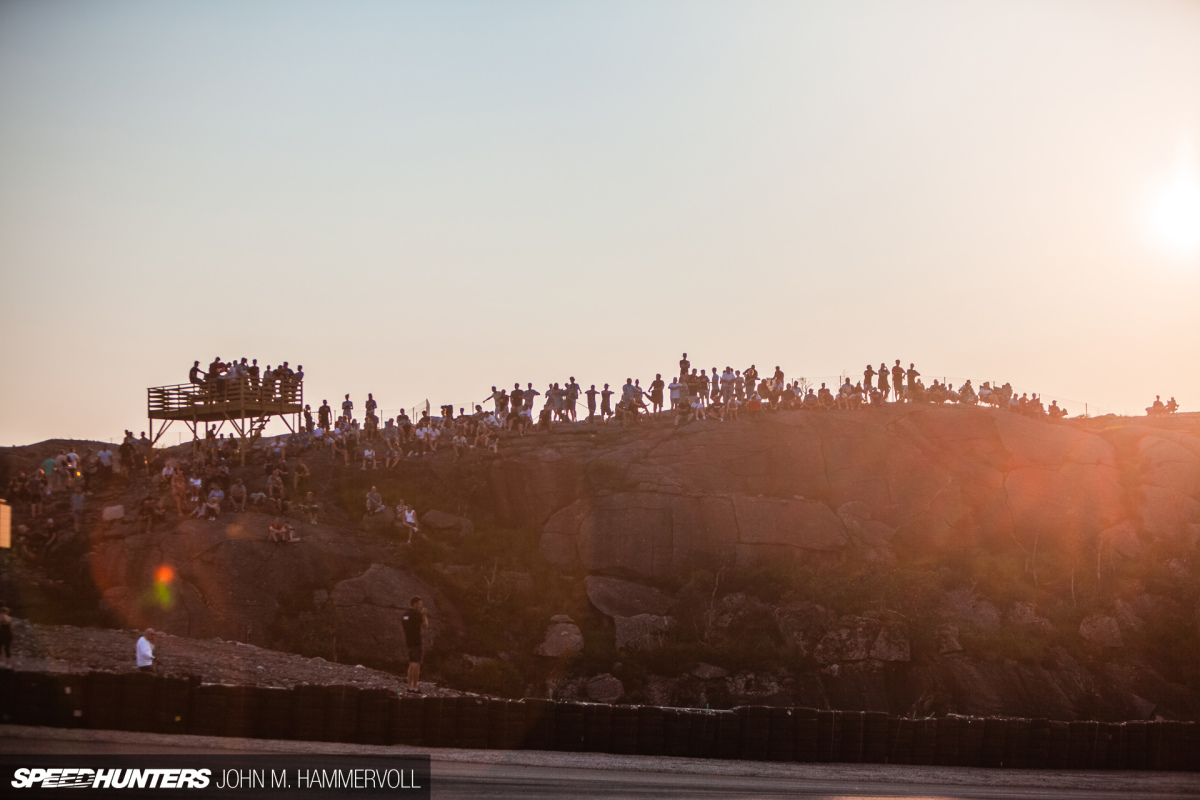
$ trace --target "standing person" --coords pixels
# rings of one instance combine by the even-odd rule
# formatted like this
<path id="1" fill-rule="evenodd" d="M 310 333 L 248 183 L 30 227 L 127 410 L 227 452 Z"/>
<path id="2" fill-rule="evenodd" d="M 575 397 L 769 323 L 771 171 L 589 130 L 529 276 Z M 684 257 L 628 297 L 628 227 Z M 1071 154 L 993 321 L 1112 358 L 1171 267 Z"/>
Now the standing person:
<path id="1" fill-rule="evenodd" d="M 759 376 L 757 372 L 756 365 L 752 364 L 751 366 L 742 372 L 742 376 L 746 395 L 750 396 L 754 394 Z"/>
<path id="2" fill-rule="evenodd" d="M 587 399 L 588 413 L 589 411 L 587 422 L 593 422 L 595 418 L 597 406 L 596 398 L 599 393 L 593 383 L 588 390 L 584 393 Z M 660 397 L 661 400 L 661 392 Z"/>
<path id="3" fill-rule="evenodd" d="M 891 369 L 892 377 L 892 387 L 896 402 L 902 401 L 903 397 L 903 389 L 905 376 L 905 372 L 898 358 Z"/>
<path id="4" fill-rule="evenodd" d="M 407 691 L 414 694 L 419 693 L 419 678 L 420 668 L 423 656 L 422 631 L 428 627 L 428 619 L 423 604 L 423 599 L 419 596 L 413 596 L 410 601 L 410 606 L 401 617 L 402 626 L 405 636 L 408 653 L 409 666 L 407 675 L 408 683 Z"/>
<path id="5" fill-rule="evenodd" d="M 113 453 L 106 444 L 97 455 L 98 467 L 98 473 L 101 485 L 106 488 L 111 482 L 113 471 Z"/>
<path id="6" fill-rule="evenodd" d="M 318 423 L 321 428 L 327 432 L 329 431 L 332 423 L 332 411 L 327 401 L 323 399 L 322 404 L 318 410 Z"/>
<path id="7" fill-rule="evenodd" d="M 365 411 L 368 419 L 373 416 L 378 404 L 374 399 L 372 393 L 368 393 L 368 397 L 365 403 Z"/>
<path id="8" fill-rule="evenodd" d="M 651 411 L 656 417 L 661 415 L 663 408 L 664 397 L 663 393 L 665 384 L 662 378 L 661 374 L 657 374 L 655 379 L 650 386 L 649 396 L 651 404 Z"/>
<path id="9" fill-rule="evenodd" d="M 0 655 L 3 655 L 6 665 L 11 658 L 11 646 L 13 639 L 13 621 L 8 607 L 0 607 Z"/>
<path id="10" fill-rule="evenodd" d="M 509 404 L 512 414 L 519 414 L 524 410 L 525 396 L 525 392 L 520 387 L 519 382 L 514 382 L 514 388 L 509 394 Z"/>
<path id="11" fill-rule="evenodd" d="M 907 371 L 906 370 L 907 388 L 910 397 L 915 393 L 917 378 L 921 375 L 915 368 L 915 364 L 911 363 Z"/>
<path id="12" fill-rule="evenodd" d="M 680 371 L 680 380 L 684 379 L 688 375 L 690 368 L 690 363 L 686 352 L 682 354 L 682 358 L 679 363 Z"/>
<path id="13" fill-rule="evenodd" d="M 873 387 L 873 378 L 876 373 L 872 365 L 868 364 L 863 374 L 863 390 L 869 395 Z"/>
<path id="14" fill-rule="evenodd" d="M 303 414 L 305 429 L 308 434 L 312 434 L 314 430 L 314 422 L 310 405 L 306 404 L 303 410 Z"/>
<path id="15" fill-rule="evenodd" d="M 681 381 L 677 379 L 673 379 L 668 388 L 669 392 L 669 396 L 673 412 L 678 408 L 680 403 Z"/>
<path id="16" fill-rule="evenodd" d="M 610 390 L 608 383 L 605 383 L 601 395 L 601 418 L 603 422 L 612 416 L 611 402 L 611 398 L 614 392 Z"/>
<path id="17" fill-rule="evenodd" d="M 249 377 L 252 389 L 257 392 L 260 387 L 260 370 L 256 359 L 252 359 L 251 363 L 247 370 Z"/>
<path id="18" fill-rule="evenodd" d="M 535 400 L 541 393 L 533 387 L 532 382 L 527 382 L 527 387 L 524 394 L 524 410 L 532 421 L 533 408 Z"/>
<path id="19" fill-rule="evenodd" d="M 156 637 L 156 633 L 153 628 L 148 628 L 138 640 L 136 644 L 136 662 L 138 670 L 144 672 L 155 672 L 156 660 L 154 653 Z"/>
<path id="20" fill-rule="evenodd" d="M 890 389 L 889 380 L 889 372 L 885 363 L 881 363 L 878 373 L 878 389 L 883 401 L 887 401 Z"/>
<path id="21" fill-rule="evenodd" d="M 582 391 L 580 385 L 576 383 L 574 376 L 571 376 L 567 387 L 565 387 L 566 411 L 572 422 L 577 421 L 577 415 L 576 408 L 579 397 Z"/>
<path id="22" fill-rule="evenodd" d="M 343 402 L 342 405 L 343 416 L 348 420 L 352 419 L 353 413 L 353 407 L 354 405 L 350 398 L 350 395 L 347 393 Z"/>

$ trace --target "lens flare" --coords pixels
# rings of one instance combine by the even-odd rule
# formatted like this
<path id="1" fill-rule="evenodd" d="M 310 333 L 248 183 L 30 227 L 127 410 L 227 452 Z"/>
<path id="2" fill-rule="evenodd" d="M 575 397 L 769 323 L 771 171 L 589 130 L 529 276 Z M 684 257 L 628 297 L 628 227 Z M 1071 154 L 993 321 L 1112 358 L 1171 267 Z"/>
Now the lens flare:
<path id="1" fill-rule="evenodd" d="M 165 610 L 170 610 L 174 604 L 174 595 L 172 586 L 175 576 L 175 570 L 169 565 L 159 565 L 155 571 L 154 584 L 152 591 L 155 602 Z"/>

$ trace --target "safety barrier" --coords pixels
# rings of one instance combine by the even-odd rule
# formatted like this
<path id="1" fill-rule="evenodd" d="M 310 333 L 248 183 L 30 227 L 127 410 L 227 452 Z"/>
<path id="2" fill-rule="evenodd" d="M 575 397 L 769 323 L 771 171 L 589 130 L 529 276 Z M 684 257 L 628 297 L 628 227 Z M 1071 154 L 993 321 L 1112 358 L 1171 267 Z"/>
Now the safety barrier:
<path id="1" fill-rule="evenodd" d="M 883 713 L 749 706 L 723 711 L 563 702 L 529 698 L 519 701 L 480 697 L 423 697 L 349 686 L 246 687 L 199 683 L 196 678 L 165 678 L 143 673 L 92 672 L 85 675 L 0 671 L 0 722 L 25 725 L 431 747 L 527 749 L 793 762 L 877 763 L 1046 769 L 1200 771 L 1200 730 L 1195 722 L 1166 721 L 1095 722 L 952 715 L 919 719 L 890 717 Z"/>

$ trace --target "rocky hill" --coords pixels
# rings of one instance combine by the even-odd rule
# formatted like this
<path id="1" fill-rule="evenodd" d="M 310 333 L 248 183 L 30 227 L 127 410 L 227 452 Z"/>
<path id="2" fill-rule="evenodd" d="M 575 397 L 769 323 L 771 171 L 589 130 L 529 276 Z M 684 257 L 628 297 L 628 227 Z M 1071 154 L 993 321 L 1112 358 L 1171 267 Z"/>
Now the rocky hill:
<path id="1" fill-rule="evenodd" d="M 181 636 L 232 639 L 348 663 L 400 670 L 404 656 L 397 615 L 413 593 L 432 604 L 435 643 L 428 668 L 444 683 L 471 690 L 717 706 L 759 702 L 910 712 L 1006 713 L 1064 718 L 1196 717 L 1200 680 L 1200 416 L 1040 421 L 986 408 L 894 406 L 851 413 L 785 412 L 737 422 L 646 423 L 628 428 L 579 424 L 502 441 L 500 452 L 407 458 L 394 470 L 360 471 L 314 451 L 305 455 L 323 510 L 317 525 L 293 519 L 303 542 L 277 546 L 266 541 L 267 515 L 253 512 L 211 522 L 170 520 L 149 534 L 97 519 L 101 506 L 134 503 L 154 486 L 139 477 L 90 497 L 83 534 L 61 536 L 43 558 L 3 560 L 0 586 L 20 613 L 47 622 L 162 627 Z M 373 483 L 392 504 L 402 497 L 415 504 L 426 523 L 411 547 L 384 518 L 361 519 L 362 497 Z M 261 464 L 243 468 L 252 492 L 265 481 Z"/>

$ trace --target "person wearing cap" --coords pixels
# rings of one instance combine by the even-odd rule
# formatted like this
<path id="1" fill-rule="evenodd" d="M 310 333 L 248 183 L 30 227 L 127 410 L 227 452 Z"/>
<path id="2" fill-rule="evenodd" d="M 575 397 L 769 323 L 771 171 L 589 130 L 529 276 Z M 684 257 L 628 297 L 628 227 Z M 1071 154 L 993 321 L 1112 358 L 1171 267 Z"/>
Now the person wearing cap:
<path id="1" fill-rule="evenodd" d="M 148 628 L 136 643 L 136 653 L 137 667 L 139 671 L 148 672 L 154 672 L 156 663 L 154 652 L 156 633 L 153 628 Z"/>

